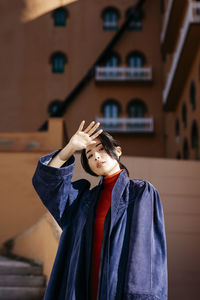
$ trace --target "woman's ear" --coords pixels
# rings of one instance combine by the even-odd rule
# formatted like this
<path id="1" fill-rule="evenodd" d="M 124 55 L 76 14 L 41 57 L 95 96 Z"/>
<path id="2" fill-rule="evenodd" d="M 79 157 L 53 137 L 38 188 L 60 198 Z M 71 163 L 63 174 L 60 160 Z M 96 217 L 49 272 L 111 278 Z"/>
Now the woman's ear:
<path id="1" fill-rule="evenodd" d="M 120 157 L 122 153 L 122 150 L 120 146 L 117 146 L 116 149 L 116 153 L 118 157 Z"/>

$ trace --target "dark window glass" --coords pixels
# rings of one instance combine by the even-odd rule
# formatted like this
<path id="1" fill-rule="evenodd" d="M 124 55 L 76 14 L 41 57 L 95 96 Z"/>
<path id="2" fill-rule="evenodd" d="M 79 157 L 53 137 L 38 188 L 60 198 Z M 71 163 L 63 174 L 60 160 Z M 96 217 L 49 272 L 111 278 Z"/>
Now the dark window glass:
<path id="1" fill-rule="evenodd" d="M 199 143 L 198 130 L 198 126 L 196 121 L 194 120 L 192 124 L 191 131 L 191 145 L 194 150 L 195 148 L 195 159 L 199 159 Z"/>
<path id="2" fill-rule="evenodd" d="M 52 57 L 52 72 L 55 73 L 64 73 L 65 69 L 66 58 L 64 54 L 60 53 L 55 53 Z"/>
<path id="3" fill-rule="evenodd" d="M 179 143 L 180 141 L 180 127 L 179 120 L 176 120 L 175 128 L 176 142 Z"/>
<path id="4" fill-rule="evenodd" d="M 189 151 L 188 142 L 186 138 L 185 139 L 183 145 L 183 159 L 189 159 Z"/>
<path id="5" fill-rule="evenodd" d="M 196 89 L 194 81 L 192 81 L 190 87 L 190 100 L 192 107 L 193 110 L 197 109 L 196 108 Z"/>
<path id="6" fill-rule="evenodd" d="M 118 21 L 119 15 L 118 11 L 114 8 L 109 8 L 105 10 L 104 9 L 103 16 L 104 26 L 104 30 L 117 30 L 118 28 Z"/>
<path id="7" fill-rule="evenodd" d="M 119 104 L 114 100 L 108 100 L 103 106 L 103 115 L 105 119 L 107 119 L 112 118 L 117 119 L 119 115 Z M 105 122 L 104 126 L 105 130 L 107 128 L 109 131 L 109 128 L 117 128 L 119 126 L 117 121 L 116 120 L 114 121 Z"/>
<path id="8" fill-rule="evenodd" d="M 54 19 L 54 25 L 57 26 L 66 26 L 67 15 L 67 11 L 63 8 L 59 8 L 55 10 L 54 11 L 53 15 Z"/>
<path id="9" fill-rule="evenodd" d="M 184 127 L 185 129 L 187 126 L 187 110 L 185 102 L 182 107 L 182 119 Z"/>
<path id="10" fill-rule="evenodd" d="M 133 119 L 141 118 L 143 119 L 146 112 L 147 111 L 145 103 L 139 99 L 134 99 L 128 104 L 127 109 L 129 117 L 130 118 L 135 118 Z M 129 124 L 129 127 L 136 130 L 136 132 L 139 128 L 140 130 L 145 128 L 145 123 L 143 122 L 136 122 L 136 119 L 135 122 Z"/>
<path id="11" fill-rule="evenodd" d="M 134 8 L 129 8 L 126 12 L 126 18 L 127 18 L 131 15 L 129 14 L 133 14 L 133 16 L 132 16 L 128 25 L 128 29 L 131 30 L 138 30 L 138 31 L 142 30 L 142 21 L 143 15 L 142 11 L 137 11 L 132 13 L 132 9 Z"/>
<path id="12" fill-rule="evenodd" d="M 130 67 L 143 67 L 144 65 L 145 59 L 143 54 L 139 52 L 136 51 L 132 53 L 128 56 L 127 60 L 129 68 Z"/>
<path id="13" fill-rule="evenodd" d="M 105 66 L 110 67 L 117 67 L 119 63 L 119 56 L 115 54 L 112 54 L 107 61 L 106 60 Z"/>
<path id="14" fill-rule="evenodd" d="M 144 118 L 144 116 L 146 112 L 146 106 L 144 102 L 140 100 L 136 100 L 138 99 L 131 101 L 128 105 L 128 114 L 130 118 Z"/>
<path id="15" fill-rule="evenodd" d="M 117 68 L 119 64 L 119 56 L 116 54 L 112 54 L 107 60 L 105 63 L 105 66 L 112 69 L 108 70 L 110 69 L 106 70 L 106 71 L 104 75 L 106 77 L 108 77 L 112 79 L 112 78 L 116 78 L 118 75 L 118 70 L 113 68 Z"/>
<path id="16" fill-rule="evenodd" d="M 49 112 L 50 117 L 61 117 L 63 116 L 62 107 L 62 101 L 58 100 L 56 100 L 52 101 L 49 105 L 48 110 L 48 114 Z"/>
<path id="17" fill-rule="evenodd" d="M 181 156 L 180 152 L 178 152 L 176 157 L 177 159 L 181 159 Z"/>
<path id="18" fill-rule="evenodd" d="M 103 110 L 104 118 L 118 118 L 119 112 L 119 106 L 113 101 L 108 101 L 110 102 L 106 102 L 104 105 Z"/>

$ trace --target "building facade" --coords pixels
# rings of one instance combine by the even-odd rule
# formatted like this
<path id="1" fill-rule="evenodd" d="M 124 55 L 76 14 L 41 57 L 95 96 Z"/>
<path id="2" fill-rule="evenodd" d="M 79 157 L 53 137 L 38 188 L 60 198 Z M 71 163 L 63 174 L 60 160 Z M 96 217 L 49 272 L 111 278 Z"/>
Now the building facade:
<path id="1" fill-rule="evenodd" d="M 83 1 L 77 1 L 50 11 L 30 21 L 20 22 L 19 15 L 9 15 L 5 22 L 3 50 L 2 50 L 5 61 L 3 65 L 3 78 L 1 91 L 3 110 L 7 112 L 1 118 L 1 131 L 37 131 L 49 116 L 55 116 L 58 108 L 76 88 L 93 65 L 93 76 L 83 86 L 72 100 L 62 115 L 65 121 L 68 138 L 74 133 L 83 119 L 88 123 L 92 120 L 100 121 L 104 129 L 112 133 L 122 145 L 124 154 L 140 156 L 164 156 L 164 127 L 162 105 L 162 58 L 160 48 L 161 16 L 161 8 L 160 1 L 147 1 L 132 19 L 128 26 L 112 46 L 109 51 L 105 52 L 106 48 L 117 34 L 129 15 L 132 8 L 138 1 L 97 1 L 87 0 Z M 12 4 L 5 3 L 1 13 L 3 14 L 11 8 Z M 20 1 L 18 7 L 15 11 L 20 11 Z M 97 59 L 104 53 L 105 53 L 101 60 Z M 9 38 L 9 44 L 5 41 Z"/>
<path id="2" fill-rule="evenodd" d="M 75 1 L 71 3 L 54 1 L 54 6 L 46 1 L 41 5 L 32 6 L 30 0 L 25 4 L 31 8 L 32 15 L 22 18 L 25 10 L 24 1 L 15 1 L 11 2 L 2 1 L 0 13 L 2 22 L 1 31 L 1 72 L 0 76 L 2 113 L 0 120 L 0 132 L 45 130 L 45 121 L 50 117 L 64 117 L 66 131 L 66 142 L 74 133 L 83 119 L 88 123 L 92 120 L 100 121 L 102 127 L 113 135 L 122 145 L 123 155 L 193 159 L 199 159 L 198 135 L 199 113 L 199 82 L 200 78 L 199 55 L 199 43 L 200 1 L 178 0 L 137 1 L 133 0 L 118 1 L 114 0 L 105 1 L 95 0 Z M 144 3 L 133 15 L 132 8 L 139 2 Z M 130 22 L 121 30 L 128 17 Z"/>
<path id="3" fill-rule="evenodd" d="M 199 148 L 199 132 L 200 90 L 199 86 L 200 80 L 200 47 L 199 43 L 200 37 L 200 1 L 170 1 L 165 2 L 166 9 L 163 22 L 163 26 L 161 36 L 161 44 L 164 60 L 163 65 L 164 75 L 163 100 L 163 104 L 165 112 L 165 122 L 166 156 L 181 159 L 199 159 L 200 155 Z"/>

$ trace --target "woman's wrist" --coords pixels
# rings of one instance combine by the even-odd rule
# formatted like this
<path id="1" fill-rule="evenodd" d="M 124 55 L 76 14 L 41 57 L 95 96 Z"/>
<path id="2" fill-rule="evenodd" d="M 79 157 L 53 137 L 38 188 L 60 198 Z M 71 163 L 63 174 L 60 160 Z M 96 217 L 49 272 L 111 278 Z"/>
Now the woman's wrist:
<path id="1" fill-rule="evenodd" d="M 58 154 L 59 159 L 64 162 L 65 162 L 74 154 L 76 150 L 75 149 L 71 143 L 68 143 Z"/>

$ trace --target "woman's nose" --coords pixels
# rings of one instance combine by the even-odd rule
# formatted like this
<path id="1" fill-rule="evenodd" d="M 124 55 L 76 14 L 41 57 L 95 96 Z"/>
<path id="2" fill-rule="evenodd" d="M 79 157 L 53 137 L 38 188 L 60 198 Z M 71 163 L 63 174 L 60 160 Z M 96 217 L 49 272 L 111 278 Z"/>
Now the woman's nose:
<path id="1" fill-rule="evenodd" d="M 100 156 L 98 152 L 95 152 L 94 156 L 95 158 L 95 160 L 99 160 L 100 158 Z"/>

